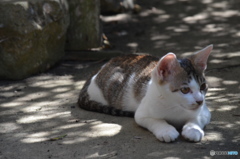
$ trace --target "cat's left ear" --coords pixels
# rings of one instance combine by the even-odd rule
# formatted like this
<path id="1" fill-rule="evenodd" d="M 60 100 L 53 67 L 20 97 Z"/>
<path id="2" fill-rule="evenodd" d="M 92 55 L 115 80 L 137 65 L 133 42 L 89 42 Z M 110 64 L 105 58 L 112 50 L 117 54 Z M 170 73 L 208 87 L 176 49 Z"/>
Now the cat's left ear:
<path id="1" fill-rule="evenodd" d="M 207 61 L 210 54 L 213 48 L 213 45 L 210 45 L 205 48 L 195 53 L 194 53 L 193 57 L 193 61 L 198 70 L 203 71 L 207 68 Z"/>

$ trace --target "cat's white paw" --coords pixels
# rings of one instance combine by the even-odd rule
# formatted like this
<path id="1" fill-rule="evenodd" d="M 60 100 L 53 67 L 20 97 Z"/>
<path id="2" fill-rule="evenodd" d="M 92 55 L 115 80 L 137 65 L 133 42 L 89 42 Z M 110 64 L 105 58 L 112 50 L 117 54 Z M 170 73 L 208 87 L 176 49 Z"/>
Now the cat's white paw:
<path id="1" fill-rule="evenodd" d="M 195 125 L 185 125 L 183 128 L 182 132 L 182 136 L 186 139 L 190 141 L 197 142 L 201 141 L 202 137 L 203 139 L 204 133 L 203 131 L 199 126 Z"/>
<path id="2" fill-rule="evenodd" d="M 179 132 L 173 127 L 171 126 L 169 126 L 165 128 L 160 130 L 159 131 L 155 133 L 155 135 L 160 141 L 165 142 L 171 142 L 175 141 L 178 137 L 179 136 Z"/>

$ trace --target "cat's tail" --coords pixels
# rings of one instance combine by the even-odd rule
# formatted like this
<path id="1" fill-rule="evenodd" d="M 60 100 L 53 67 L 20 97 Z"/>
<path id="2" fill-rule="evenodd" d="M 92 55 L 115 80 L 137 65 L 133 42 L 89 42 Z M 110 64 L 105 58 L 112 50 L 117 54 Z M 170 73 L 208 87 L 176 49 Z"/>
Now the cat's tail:
<path id="1" fill-rule="evenodd" d="M 87 92 L 87 88 L 90 83 L 86 83 L 82 89 L 79 96 L 78 101 L 78 106 L 83 109 L 90 111 L 92 111 L 107 114 L 115 116 L 121 116 L 130 117 L 134 117 L 134 112 L 129 111 L 125 111 L 118 109 L 115 108 L 111 106 L 105 105 L 102 104 L 95 101 L 89 100 L 89 96 Z"/>

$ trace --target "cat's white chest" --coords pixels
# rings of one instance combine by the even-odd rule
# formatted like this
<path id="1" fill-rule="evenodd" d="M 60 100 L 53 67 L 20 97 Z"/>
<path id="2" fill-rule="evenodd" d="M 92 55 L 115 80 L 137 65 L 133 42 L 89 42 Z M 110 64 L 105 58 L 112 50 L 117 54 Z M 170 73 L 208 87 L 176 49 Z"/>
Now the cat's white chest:
<path id="1" fill-rule="evenodd" d="M 171 113 L 165 113 L 169 115 L 165 115 L 165 120 L 170 124 L 179 129 L 186 123 L 190 120 L 194 118 L 200 113 L 198 112 L 194 112 L 192 111 L 182 110 L 182 108 L 174 110 L 172 110 Z"/>
<path id="2" fill-rule="evenodd" d="M 146 95 L 141 102 L 140 106 L 137 110 L 137 114 L 144 114 L 151 117 L 156 119 L 165 120 L 173 125 L 178 128 L 184 125 L 189 120 L 194 118 L 198 115 L 201 110 L 195 111 L 185 109 L 175 102 L 175 99 L 168 99 L 171 97 L 167 96 L 162 96 L 158 89 L 154 86 L 154 82 L 153 84 L 150 80 L 148 91 Z"/>

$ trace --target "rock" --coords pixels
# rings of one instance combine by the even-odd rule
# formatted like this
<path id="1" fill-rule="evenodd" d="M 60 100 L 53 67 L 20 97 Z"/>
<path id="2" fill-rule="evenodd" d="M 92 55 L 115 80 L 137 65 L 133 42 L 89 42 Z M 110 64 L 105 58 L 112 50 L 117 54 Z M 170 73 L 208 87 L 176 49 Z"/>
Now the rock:
<path id="1" fill-rule="evenodd" d="M 68 6 L 66 0 L 24 0 L 20 1 L 10 0 L 1 0 L 0 5 L 1 14 L 0 15 L 0 79 L 11 79 L 15 80 L 22 79 L 34 74 L 44 71 L 52 66 L 62 58 L 64 54 L 64 49 L 66 36 L 65 35 L 69 23 Z"/>
<path id="2" fill-rule="evenodd" d="M 100 47 L 102 44 L 101 38 L 102 32 L 100 25 L 99 17 L 100 13 L 100 1 L 98 0 L 68 0 L 69 5 L 70 21 L 70 25 L 68 30 L 67 37 L 66 49 L 69 50 L 73 51 L 82 50 L 87 50 L 87 49 Z"/>

